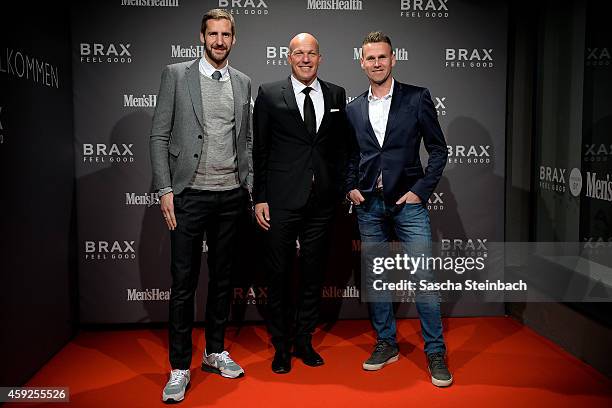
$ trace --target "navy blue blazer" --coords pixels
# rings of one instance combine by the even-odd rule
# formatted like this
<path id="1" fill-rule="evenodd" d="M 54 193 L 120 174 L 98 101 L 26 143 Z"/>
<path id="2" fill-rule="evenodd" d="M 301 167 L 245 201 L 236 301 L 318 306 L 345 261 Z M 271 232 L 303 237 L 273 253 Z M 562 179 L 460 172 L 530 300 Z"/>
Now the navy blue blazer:
<path id="1" fill-rule="evenodd" d="M 437 186 L 447 161 L 448 152 L 446 143 L 437 118 L 437 114 L 429 92 L 426 88 L 405 84 L 395 81 L 390 110 L 383 145 L 380 146 L 369 120 L 368 95 L 367 91 L 352 101 L 347 107 L 347 116 L 353 130 L 354 136 L 345 178 L 345 193 L 358 188 L 363 194 L 374 191 L 377 178 L 382 169 L 383 193 L 385 203 L 392 205 L 403 195 L 409 191 L 415 193 L 425 204 Z M 422 139 L 429 156 L 427 167 L 423 170 L 419 154 Z"/>

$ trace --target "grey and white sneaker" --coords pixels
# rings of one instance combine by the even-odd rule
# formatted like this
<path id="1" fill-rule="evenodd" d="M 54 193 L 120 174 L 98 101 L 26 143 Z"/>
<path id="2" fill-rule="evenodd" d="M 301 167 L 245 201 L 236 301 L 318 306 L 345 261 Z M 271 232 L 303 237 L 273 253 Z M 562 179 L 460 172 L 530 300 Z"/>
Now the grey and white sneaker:
<path id="1" fill-rule="evenodd" d="M 201 367 L 203 371 L 219 374 L 226 378 L 237 378 L 244 375 L 244 370 L 235 362 L 232 359 L 227 351 L 223 351 L 222 353 L 215 353 L 207 354 L 205 350 L 203 357 L 203 361 Z"/>
<path id="2" fill-rule="evenodd" d="M 390 344 L 383 340 L 379 340 L 376 345 L 371 355 L 363 364 L 363 369 L 369 371 L 374 371 L 379 370 L 386 365 L 397 361 L 399 357 L 399 350 L 397 346 Z"/>
<path id="3" fill-rule="evenodd" d="M 170 403 L 174 403 L 182 401 L 184 397 L 186 389 L 189 387 L 190 381 L 190 371 L 188 370 L 173 369 L 170 373 L 170 377 L 163 391 L 162 398 L 163 402 Z"/>

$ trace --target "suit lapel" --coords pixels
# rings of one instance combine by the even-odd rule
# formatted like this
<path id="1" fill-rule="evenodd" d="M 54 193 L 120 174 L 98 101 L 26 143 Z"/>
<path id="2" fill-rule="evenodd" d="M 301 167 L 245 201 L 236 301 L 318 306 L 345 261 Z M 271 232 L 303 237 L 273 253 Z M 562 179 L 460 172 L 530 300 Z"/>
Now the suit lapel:
<path id="1" fill-rule="evenodd" d="M 202 130 L 204 129 L 203 122 L 203 110 L 200 81 L 199 74 L 199 60 L 198 59 L 187 68 L 186 78 L 187 78 L 189 92 L 193 106 L 194 112 Z"/>
<path id="2" fill-rule="evenodd" d="M 401 89 L 399 83 L 395 80 L 394 85 L 393 94 L 391 100 L 391 104 L 389 114 L 385 131 L 385 136 L 383 142 L 384 146 L 387 141 L 390 133 L 398 118 L 398 112 L 401 105 L 402 94 Z"/>
<path id="3" fill-rule="evenodd" d="M 242 90 L 241 84 L 236 73 L 228 66 L 232 88 L 233 97 L 234 101 L 234 115 L 235 119 L 236 139 L 240 134 L 242 119 L 242 104 L 245 98 L 244 94 Z"/>
<path id="4" fill-rule="evenodd" d="M 332 106 L 331 103 L 331 96 L 329 88 L 325 82 L 319 79 L 319 81 L 323 95 L 324 103 L 324 111 L 322 121 L 320 125 L 314 140 L 318 140 L 320 136 L 324 134 L 331 123 L 331 117 L 330 110 Z"/>
<path id="5" fill-rule="evenodd" d="M 369 116 L 369 109 L 368 92 L 366 92 L 363 97 L 361 104 L 362 118 L 364 125 L 366 129 L 366 133 L 368 133 L 373 141 L 377 146 L 381 147 L 379 143 L 370 121 Z"/>
<path id="6" fill-rule="evenodd" d="M 302 137 L 306 140 L 310 142 L 311 138 L 306 129 L 305 125 L 298 108 L 290 76 L 287 83 L 282 90 L 282 94 L 286 104 L 288 107 L 297 123 L 298 127 L 301 131 Z"/>

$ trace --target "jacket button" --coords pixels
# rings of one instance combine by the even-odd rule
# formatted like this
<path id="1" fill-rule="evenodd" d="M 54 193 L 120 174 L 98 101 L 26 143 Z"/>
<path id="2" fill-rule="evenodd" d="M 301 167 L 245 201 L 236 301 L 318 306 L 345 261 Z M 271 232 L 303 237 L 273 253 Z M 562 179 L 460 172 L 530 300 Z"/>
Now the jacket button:
<path id="1" fill-rule="evenodd" d="M 194 158 L 198 158 L 198 154 L 194 154 Z"/>
<path id="2" fill-rule="evenodd" d="M 198 139 L 202 139 L 202 135 L 198 135 Z"/>

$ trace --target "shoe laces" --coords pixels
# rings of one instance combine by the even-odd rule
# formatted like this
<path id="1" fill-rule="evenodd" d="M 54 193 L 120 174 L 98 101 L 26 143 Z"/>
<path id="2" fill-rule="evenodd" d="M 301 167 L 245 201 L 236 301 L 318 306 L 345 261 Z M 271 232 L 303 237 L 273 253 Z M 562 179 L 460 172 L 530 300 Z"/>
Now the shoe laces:
<path id="1" fill-rule="evenodd" d="M 187 376 L 187 370 L 182 370 L 178 369 L 180 370 L 172 370 L 171 373 L 171 377 L 169 381 L 170 385 L 179 385 L 183 379 Z"/>
<path id="2" fill-rule="evenodd" d="M 374 349 L 374 352 L 383 352 L 388 346 L 388 344 L 384 341 L 378 341 Z"/>
<path id="3" fill-rule="evenodd" d="M 430 367 L 437 369 L 442 369 L 446 367 L 445 363 L 444 356 L 442 353 L 434 353 L 429 356 Z"/>
<path id="4" fill-rule="evenodd" d="M 228 351 L 224 351 L 221 353 L 210 353 L 213 354 L 220 360 L 226 364 L 229 364 L 234 363 L 230 356 Z"/>

